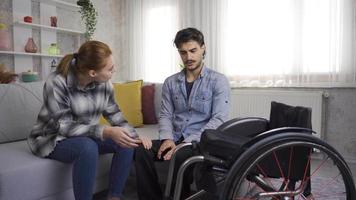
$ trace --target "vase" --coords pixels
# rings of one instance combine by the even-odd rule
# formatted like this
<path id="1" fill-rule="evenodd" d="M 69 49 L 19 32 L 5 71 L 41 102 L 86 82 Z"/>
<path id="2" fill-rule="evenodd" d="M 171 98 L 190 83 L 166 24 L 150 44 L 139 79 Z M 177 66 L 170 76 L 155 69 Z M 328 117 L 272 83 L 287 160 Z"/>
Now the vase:
<path id="1" fill-rule="evenodd" d="M 25 46 L 25 52 L 32 53 L 36 53 L 37 51 L 37 47 L 32 37 L 30 37 L 27 42 Z"/>
<path id="2" fill-rule="evenodd" d="M 59 55 L 60 54 L 60 50 L 57 45 L 56 43 L 51 43 L 51 44 L 48 50 L 49 55 Z"/>
<path id="3" fill-rule="evenodd" d="M 1 23 L 0 24 L 0 50 L 10 50 L 10 39 L 7 27 L 5 24 Z"/>
<path id="4" fill-rule="evenodd" d="M 57 27 L 57 17 L 55 16 L 51 16 L 50 19 L 50 23 L 52 27 Z"/>
<path id="5" fill-rule="evenodd" d="M 7 30 L 0 30 L 0 50 L 10 50 L 10 39 L 9 34 Z"/>

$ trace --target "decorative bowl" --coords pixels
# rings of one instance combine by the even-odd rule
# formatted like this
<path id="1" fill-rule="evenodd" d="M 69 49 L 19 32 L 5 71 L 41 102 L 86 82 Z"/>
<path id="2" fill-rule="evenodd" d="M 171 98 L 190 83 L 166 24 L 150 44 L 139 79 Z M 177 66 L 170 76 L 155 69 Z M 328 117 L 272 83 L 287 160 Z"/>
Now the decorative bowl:
<path id="1" fill-rule="evenodd" d="M 32 72 L 32 71 L 30 72 L 23 72 L 21 78 L 22 76 L 22 81 L 25 82 L 33 82 L 38 80 L 38 73 L 36 72 Z"/>

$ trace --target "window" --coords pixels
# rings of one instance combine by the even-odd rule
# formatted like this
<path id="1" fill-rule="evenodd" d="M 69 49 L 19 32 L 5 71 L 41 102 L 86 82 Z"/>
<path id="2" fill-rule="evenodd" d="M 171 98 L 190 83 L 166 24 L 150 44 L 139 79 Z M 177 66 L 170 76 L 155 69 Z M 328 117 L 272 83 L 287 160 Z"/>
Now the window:
<path id="1" fill-rule="evenodd" d="M 177 49 L 173 45 L 173 39 L 178 29 L 177 26 L 177 7 L 173 0 L 152 0 L 148 1 L 136 0 L 130 0 L 129 3 L 131 7 L 131 16 L 129 16 L 130 43 L 130 48 L 132 48 L 130 59 L 130 80 L 142 79 L 148 82 L 163 82 L 165 78 L 166 78 L 179 70 Z"/>
<path id="2" fill-rule="evenodd" d="M 354 70 L 355 66 L 346 66 L 352 64 L 352 57 L 346 57 L 353 52 L 351 46 L 344 46 L 345 41 L 353 42 L 352 34 L 342 35 L 346 30 L 351 32 L 352 24 L 349 23 L 353 15 L 348 11 L 351 1 L 343 0 L 271 0 L 267 1 L 261 0 L 229 0 L 227 9 L 226 44 L 226 67 L 226 72 L 237 86 L 320 86 L 333 81 L 342 82 L 340 74 L 350 69 Z"/>
<path id="3" fill-rule="evenodd" d="M 355 0 L 212 0 L 207 1 L 175 0 L 132 0 L 128 3 L 133 5 L 134 17 L 129 17 L 132 52 L 130 56 L 131 61 L 130 66 L 134 66 L 131 75 L 132 79 L 142 78 L 146 81 L 161 82 L 170 75 L 179 71 L 180 58 L 173 44 L 174 35 L 179 29 L 191 26 L 199 29 L 204 33 L 207 50 L 206 65 L 227 75 L 235 86 L 280 87 L 330 87 L 347 86 L 356 87 L 356 76 L 355 43 Z"/>

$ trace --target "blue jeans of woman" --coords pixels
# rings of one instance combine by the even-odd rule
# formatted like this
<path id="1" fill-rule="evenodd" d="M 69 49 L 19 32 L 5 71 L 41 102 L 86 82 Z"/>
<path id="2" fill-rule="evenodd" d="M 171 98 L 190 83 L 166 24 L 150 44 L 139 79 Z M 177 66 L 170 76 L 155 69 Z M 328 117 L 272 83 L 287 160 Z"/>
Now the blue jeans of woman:
<path id="1" fill-rule="evenodd" d="M 66 163 L 73 163 L 72 176 L 74 195 L 76 200 L 91 200 L 92 198 L 96 174 L 97 164 L 99 154 L 114 153 L 111 164 L 109 188 L 109 197 L 121 197 L 128 175 L 129 175 L 133 157 L 134 150 L 131 148 L 125 148 L 121 147 L 111 140 L 100 141 L 102 140 L 86 137 L 72 137 L 61 141 L 57 144 L 53 152 L 49 154 L 48 158 L 60 161 Z"/>

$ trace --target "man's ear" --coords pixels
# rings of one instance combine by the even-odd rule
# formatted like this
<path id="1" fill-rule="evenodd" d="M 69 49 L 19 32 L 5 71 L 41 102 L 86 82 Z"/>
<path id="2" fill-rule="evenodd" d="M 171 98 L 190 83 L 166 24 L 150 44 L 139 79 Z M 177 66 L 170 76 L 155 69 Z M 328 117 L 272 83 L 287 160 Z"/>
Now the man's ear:
<path id="1" fill-rule="evenodd" d="M 95 70 L 89 70 L 89 72 L 88 73 L 91 78 L 95 78 L 97 74 Z"/>
<path id="2" fill-rule="evenodd" d="M 204 50 L 203 55 L 203 60 L 205 58 L 206 50 L 206 48 L 204 44 L 200 47 Z"/>

